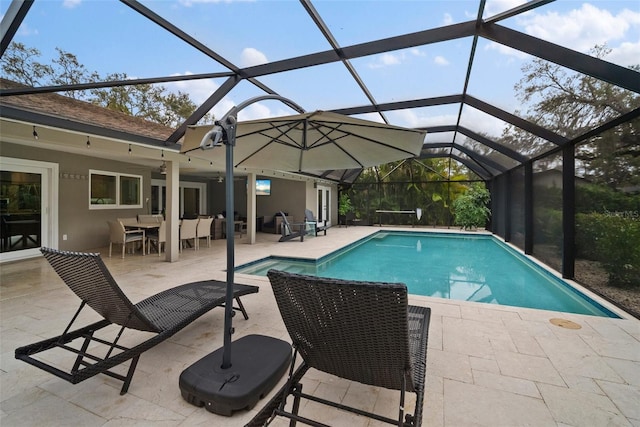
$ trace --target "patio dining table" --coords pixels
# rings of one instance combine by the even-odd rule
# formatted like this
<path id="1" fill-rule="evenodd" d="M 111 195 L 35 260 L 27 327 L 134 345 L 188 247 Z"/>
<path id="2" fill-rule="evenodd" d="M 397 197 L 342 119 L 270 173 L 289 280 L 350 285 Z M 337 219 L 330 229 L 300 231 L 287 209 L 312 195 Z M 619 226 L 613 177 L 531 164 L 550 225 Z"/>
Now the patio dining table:
<path id="1" fill-rule="evenodd" d="M 154 222 L 139 222 L 127 221 L 123 221 L 122 223 L 126 229 L 137 229 L 146 230 L 151 229 L 158 228 L 160 227 L 160 223 Z"/>

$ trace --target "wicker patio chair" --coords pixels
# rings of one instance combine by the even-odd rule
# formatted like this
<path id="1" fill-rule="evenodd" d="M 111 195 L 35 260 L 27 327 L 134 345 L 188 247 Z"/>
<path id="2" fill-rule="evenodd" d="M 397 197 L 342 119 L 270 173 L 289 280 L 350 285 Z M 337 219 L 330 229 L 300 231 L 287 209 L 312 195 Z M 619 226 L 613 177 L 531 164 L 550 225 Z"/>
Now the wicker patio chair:
<path id="1" fill-rule="evenodd" d="M 168 289 L 134 304 L 123 293 L 98 254 L 65 252 L 41 247 L 43 255 L 62 279 L 82 301 L 78 309 L 65 329 L 62 335 L 15 349 L 15 357 L 70 382 L 75 384 L 101 373 L 124 382 L 120 395 L 127 392 L 139 358 L 142 353 L 170 337 L 215 307 L 224 306 L 226 297 L 226 283 L 212 280 L 195 282 Z M 51 349 L 62 349 L 73 353 L 73 366 L 66 371 L 34 356 Z M 69 331 L 86 304 L 105 319 L 76 330 Z M 124 332 L 131 329 L 153 333 L 139 335 L 141 343 L 129 348 L 118 343 Z M 240 300 L 240 296 L 258 292 L 258 287 L 235 284 L 234 297 L 240 311 L 248 319 L 246 311 Z M 110 370 L 131 359 L 126 376 Z M 119 325 L 119 328 L 104 329 L 111 325 Z"/>
<path id="2" fill-rule="evenodd" d="M 247 426 L 265 426 L 278 416 L 289 418 L 294 426 L 296 421 L 317 426 L 325 425 L 298 414 L 301 397 L 398 426 L 421 426 L 426 369 L 427 340 L 430 312 L 429 308 L 408 305 L 406 285 L 398 283 L 376 283 L 340 280 L 288 273 L 271 269 L 268 274 L 279 309 L 295 349 L 294 358 L 287 383 Z M 300 381 L 310 367 L 349 380 L 400 391 L 398 419 L 390 418 L 303 393 Z M 415 393 L 416 398 L 414 414 L 404 414 L 405 391 Z M 291 409 L 286 409 L 286 399 L 291 394 L 294 398 Z M 302 359 L 300 366 L 293 371 L 298 354 Z"/>

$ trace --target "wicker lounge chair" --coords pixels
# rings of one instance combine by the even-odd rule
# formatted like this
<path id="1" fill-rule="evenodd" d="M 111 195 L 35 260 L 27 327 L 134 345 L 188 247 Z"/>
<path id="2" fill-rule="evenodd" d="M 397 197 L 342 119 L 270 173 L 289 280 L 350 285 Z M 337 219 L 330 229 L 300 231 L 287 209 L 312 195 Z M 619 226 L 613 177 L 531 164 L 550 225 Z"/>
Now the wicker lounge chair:
<path id="1" fill-rule="evenodd" d="M 303 398 L 373 418 L 379 421 L 401 426 L 421 426 L 426 368 L 426 356 L 430 308 L 407 305 L 407 290 L 405 284 L 358 282 L 316 277 L 270 270 L 268 274 L 278 306 L 292 341 L 295 352 L 287 383 L 247 426 L 265 426 L 277 416 L 283 416 L 292 420 L 314 425 L 325 425 L 299 415 L 300 399 Z M 392 419 L 303 393 L 300 382 L 309 367 L 353 381 L 400 391 L 398 419 Z M 404 414 L 405 390 L 417 394 L 414 414 Z M 295 396 L 291 409 L 285 409 L 288 394 Z M 295 359 L 299 354 L 302 359 L 300 366 L 294 371 Z"/>
<path id="2" fill-rule="evenodd" d="M 120 394 L 127 392 L 139 358 L 142 353 L 170 337 L 213 308 L 225 305 L 226 283 L 217 281 L 204 281 L 191 283 L 168 289 L 134 304 L 123 293 L 98 254 L 64 252 L 41 247 L 42 253 L 62 279 L 82 301 L 79 308 L 64 331 L 62 335 L 16 349 L 15 357 L 70 382 L 75 384 L 101 373 L 124 382 Z M 43 358 L 33 357 L 39 353 L 56 348 L 70 351 L 75 359 L 72 367 L 66 371 L 45 362 Z M 86 304 L 105 319 L 73 331 L 71 327 Z M 143 334 L 140 343 L 130 348 L 118 343 L 125 330 L 149 331 L 152 335 Z M 249 318 L 240 300 L 240 296 L 258 292 L 256 286 L 234 285 L 234 296 L 239 309 L 247 320 Z M 126 376 L 113 372 L 111 368 L 131 360 Z M 108 330 L 109 325 L 120 325 Z M 78 345 L 71 344 L 78 339 Z M 116 336 L 109 341 L 111 335 Z"/>

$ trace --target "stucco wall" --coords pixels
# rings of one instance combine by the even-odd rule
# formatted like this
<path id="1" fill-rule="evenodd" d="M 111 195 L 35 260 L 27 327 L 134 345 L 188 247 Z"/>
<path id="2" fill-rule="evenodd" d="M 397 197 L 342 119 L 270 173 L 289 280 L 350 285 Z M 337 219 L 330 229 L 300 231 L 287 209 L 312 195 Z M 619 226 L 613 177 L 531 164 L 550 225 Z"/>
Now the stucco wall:
<path id="1" fill-rule="evenodd" d="M 306 204 L 306 181 L 294 181 L 281 179 L 270 177 L 263 177 L 271 180 L 271 195 L 267 196 L 257 196 L 256 205 L 256 212 L 258 217 L 264 217 L 267 222 L 279 211 L 286 212 L 289 216 L 293 216 L 294 221 L 301 221 L 304 217 L 304 211 Z"/>
<path id="2" fill-rule="evenodd" d="M 150 168 L 132 163 L 121 162 L 81 155 L 42 149 L 36 147 L 2 142 L 0 148 L 1 156 L 55 163 L 59 165 L 60 178 L 59 182 L 58 225 L 58 249 L 74 251 L 89 251 L 108 246 L 109 238 L 107 221 L 122 217 L 134 217 L 139 214 L 146 214 L 148 209 L 145 200 L 151 197 L 151 184 L 152 172 Z M 143 209 L 118 209 L 90 210 L 88 202 L 89 192 L 89 169 L 141 175 L 143 179 Z M 289 180 L 266 176 L 260 177 L 272 180 L 271 196 L 256 196 L 256 217 L 265 217 L 267 221 L 278 211 L 285 211 L 297 221 L 302 221 L 304 217 L 304 210 L 307 206 L 315 212 L 316 200 L 316 191 L 311 181 L 303 180 Z M 207 214 L 217 214 L 225 210 L 225 184 L 212 180 L 193 180 L 208 183 L 207 198 Z M 234 182 L 235 191 L 234 195 L 236 209 L 241 216 L 246 216 L 247 206 L 247 194 L 246 179 L 240 179 Z M 337 187 L 332 192 L 331 210 L 333 218 L 337 218 Z M 153 171 L 154 178 L 160 177 Z M 63 240 L 63 235 L 67 235 L 67 240 Z"/>
<path id="3" fill-rule="evenodd" d="M 131 217 L 145 213 L 145 209 L 123 209 L 89 210 L 89 170 L 92 169 L 140 175 L 143 177 L 143 206 L 145 198 L 150 198 L 150 182 L 151 174 L 149 169 L 138 165 L 79 155 L 2 142 L 1 155 L 7 157 L 20 158 L 54 163 L 58 163 L 60 175 L 59 186 L 58 221 L 59 237 L 58 248 L 63 250 L 78 251 L 86 251 L 102 247 L 108 246 L 109 238 L 107 221 L 121 217 Z M 68 178 L 73 175 L 85 178 Z M 62 239 L 66 233 L 67 241 Z"/>

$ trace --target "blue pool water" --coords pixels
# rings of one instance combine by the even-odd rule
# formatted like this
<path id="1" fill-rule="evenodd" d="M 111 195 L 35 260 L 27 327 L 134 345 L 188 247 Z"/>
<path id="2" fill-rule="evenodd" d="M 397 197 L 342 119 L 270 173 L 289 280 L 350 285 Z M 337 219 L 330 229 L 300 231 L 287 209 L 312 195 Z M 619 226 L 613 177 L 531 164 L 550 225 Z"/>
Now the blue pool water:
<path id="1" fill-rule="evenodd" d="M 619 317 L 612 312 L 529 260 L 524 256 L 492 236 L 484 235 L 450 234 L 386 231 L 382 231 L 315 261 L 295 258 L 270 257 L 236 268 L 238 273 L 266 276 L 266 272 L 271 268 L 304 274 L 345 279 L 405 283 L 412 294 L 486 303 L 610 317 Z"/>

